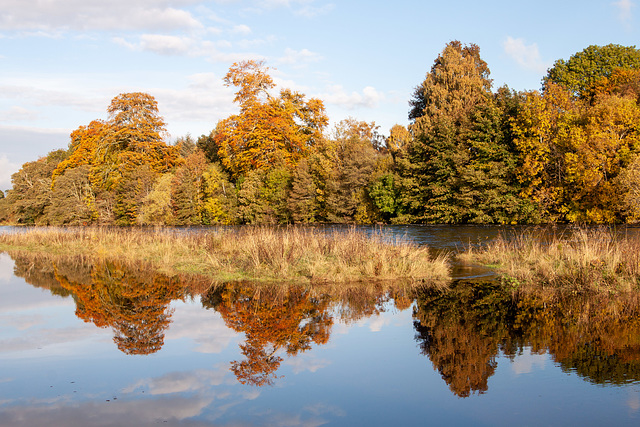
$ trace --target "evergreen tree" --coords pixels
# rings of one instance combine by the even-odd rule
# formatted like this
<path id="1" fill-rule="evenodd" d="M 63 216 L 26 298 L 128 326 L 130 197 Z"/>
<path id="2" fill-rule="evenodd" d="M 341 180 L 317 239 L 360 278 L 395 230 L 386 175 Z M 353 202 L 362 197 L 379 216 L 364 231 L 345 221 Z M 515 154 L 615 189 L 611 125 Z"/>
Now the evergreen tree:
<path id="1" fill-rule="evenodd" d="M 515 162 L 513 158 L 513 147 L 505 130 L 505 116 L 497 99 L 492 93 L 487 64 L 480 57 L 477 45 L 462 46 L 461 42 L 455 41 L 448 44 L 437 59 L 421 85 L 416 88 L 411 104 L 409 116 L 413 121 L 410 128 L 414 138 L 409 144 L 406 154 L 397 160 L 402 174 L 403 208 L 414 217 L 412 221 L 434 223 L 466 223 L 470 222 L 501 223 L 515 221 L 521 209 L 516 199 L 517 191 L 513 188 Z"/>

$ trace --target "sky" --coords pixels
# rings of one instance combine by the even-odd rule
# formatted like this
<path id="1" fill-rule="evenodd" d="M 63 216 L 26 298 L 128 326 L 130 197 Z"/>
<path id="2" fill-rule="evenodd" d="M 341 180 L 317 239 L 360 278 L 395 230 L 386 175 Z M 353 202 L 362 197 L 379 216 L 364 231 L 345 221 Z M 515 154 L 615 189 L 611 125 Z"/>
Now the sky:
<path id="1" fill-rule="evenodd" d="M 640 38 L 638 22 L 640 0 L 545 0 L 531 1 L 473 0 L 422 1 L 333 0 L 0 0 L 0 190 L 11 188 L 10 176 L 26 162 L 36 160 L 53 150 L 68 147 L 70 132 L 97 119 L 108 119 L 107 108 L 117 94 L 144 91 L 157 99 L 159 111 L 167 124 L 168 142 L 189 134 L 194 137 L 211 132 L 217 122 L 239 111 L 233 102 L 234 88 L 224 87 L 223 78 L 232 63 L 251 59 L 264 61 L 279 88 L 289 88 L 323 101 L 332 125 L 349 117 L 360 121 L 375 122 L 384 136 L 394 124 L 408 125 L 408 103 L 415 87 L 422 82 L 444 46 L 452 40 L 479 45 L 481 57 L 488 63 L 495 90 L 504 84 L 515 90 L 538 90 L 547 69 L 558 59 L 565 59 L 591 45 L 619 44 L 632 47 Z"/>

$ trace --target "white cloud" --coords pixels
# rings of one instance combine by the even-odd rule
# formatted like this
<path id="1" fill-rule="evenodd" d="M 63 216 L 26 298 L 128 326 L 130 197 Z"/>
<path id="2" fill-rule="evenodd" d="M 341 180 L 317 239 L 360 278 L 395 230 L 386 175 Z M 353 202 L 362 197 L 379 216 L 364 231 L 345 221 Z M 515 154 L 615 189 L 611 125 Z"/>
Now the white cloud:
<path id="1" fill-rule="evenodd" d="M 294 14 L 305 17 L 310 18 L 327 13 L 335 8 L 335 4 L 329 3 L 320 5 L 316 5 L 314 0 L 262 0 L 258 1 L 255 1 L 255 7 L 248 10 L 258 13 L 262 12 L 264 10 L 279 8 L 286 8 L 291 10 Z"/>
<path id="2" fill-rule="evenodd" d="M 190 38 L 155 34 L 146 34 L 141 36 L 140 41 L 141 49 L 165 55 L 180 55 L 187 54 L 192 50 L 193 42 Z"/>
<path id="3" fill-rule="evenodd" d="M 38 118 L 38 113 L 32 110 L 29 110 L 23 107 L 18 106 L 14 106 L 4 111 L 0 111 L 0 121 L 5 122 L 30 121 L 34 120 Z"/>
<path id="4" fill-rule="evenodd" d="M 319 7 L 315 7 L 308 5 L 303 7 L 299 9 L 295 12 L 296 14 L 304 17 L 311 18 L 316 16 L 323 15 L 328 13 L 335 8 L 335 4 L 327 4 Z"/>
<path id="5" fill-rule="evenodd" d="M 619 0 L 619 1 L 612 3 L 617 10 L 618 14 L 618 18 L 623 25 L 629 26 L 631 22 L 632 18 L 632 10 L 635 6 L 634 2 L 630 0 Z"/>
<path id="6" fill-rule="evenodd" d="M 32 3 L 21 0 L 3 0 L 3 12 L 0 16 L 0 29 L 28 31 L 37 30 L 48 32 L 59 30 L 102 30 L 159 29 L 168 30 L 201 28 L 202 24 L 187 11 L 171 7 L 178 4 L 186 5 L 202 2 L 194 0 L 171 1 L 167 0 L 111 0 L 107 2 L 100 0 L 63 0 L 39 2 L 36 8 Z"/>
<path id="7" fill-rule="evenodd" d="M 318 53 L 312 52 L 307 49 L 303 49 L 298 51 L 290 48 L 285 48 L 285 56 L 278 59 L 279 63 L 292 65 L 303 66 L 311 62 L 319 62 L 322 58 Z"/>
<path id="8" fill-rule="evenodd" d="M 0 85 L 0 97 L 12 99 L 17 99 L 22 101 L 29 100 L 36 106 L 54 106 L 72 107 L 86 111 L 105 111 L 108 104 L 102 97 L 97 98 L 79 90 L 74 88 L 78 86 L 78 81 L 72 78 L 54 79 L 44 78 L 40 79 L 32 78 L 30 79 L 26 78 L 23 80 L 17 79 L 6 81 L 4 85 Z"/>
<path id="9" fill-rule="evenodd" d="M 519 38 L 513 38 L 509 35 L 503 45 L 504 50 L 507 55 L 516 61 L 519 66 L 525 69 L 539 73 L 544 73 L 550 65 L 546 63 L 542 60 L 536 43 L 534 43 L 527 45 L 523 39 Z"/>
<path id="10" fill-rule="evenodd" d="M 240 24 L 241 25 L 236 25 L 232 28 L 232 32 L 237 34 L 241 34 L 245 35 L 253 33 L 252 32 L 251 28 L 246 25 Z"/>
<path id="11" fill-rule="evenodd" d="M 0 154 L 0 190 L 4 191 L 5 190 L 11 188 L 11 175 L 19 170 L 20 165 L 10 162 L 7 156 L 3 154 Z"/>
<path id="12" fill-rule="evenodd" d="M 363 108 L 373 108 L 377 106 L 379 102 L 384 99 L 384 95 L 378 92 L 374 87 L 368 86 L 364 88 L 361 93 L 356 92 L 346 93 L 341 85 L 334 85 L 329 88 L 329 92 L 318 96 L 322 100 L 329 104 L 335 104 L 350 109 Z"/>

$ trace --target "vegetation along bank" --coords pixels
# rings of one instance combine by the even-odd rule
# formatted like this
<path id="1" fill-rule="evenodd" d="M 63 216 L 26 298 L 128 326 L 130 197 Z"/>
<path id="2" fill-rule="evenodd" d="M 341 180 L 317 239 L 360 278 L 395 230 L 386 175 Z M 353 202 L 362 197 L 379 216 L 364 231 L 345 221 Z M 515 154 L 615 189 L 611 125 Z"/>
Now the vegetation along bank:
<path id="1" fill-rule="evenodd" d="M 0 193 L 0 222 L 7 224 L 64 225 L 178 225 L 323 223 L 472 223 L 495 224 L 575 222 L 580 223 L 637 223 L 640 219 L 640 51 L 633 46 L 590 46 L 566 60 L 558 60 L 542 79 L 542 89 L 516 92 L 506 87 L 493 88 L 488 64 L 481 58 L 479 46 L 448 42 L 409 99 L 408 125 L 395 125 L 385 137 L 375 124 L 347 117 L 330 130 L 322 101 L 285 88 L 277 92 L 268 68 L 263 62 L 245 61 L 232 64 L 223 82 L 236 89 L 235 101 L 240 112 L 219 121 L 211 132 L 196 139 L 188 135 L 171 142 L 164 139 L 166 126 L 153 95 L 138 92 L 118 94 L 107 108 L 108 118 L 81 125 L 71 133 L 69 146 L 24 164 L 12 177 L 12 188 Z"/>

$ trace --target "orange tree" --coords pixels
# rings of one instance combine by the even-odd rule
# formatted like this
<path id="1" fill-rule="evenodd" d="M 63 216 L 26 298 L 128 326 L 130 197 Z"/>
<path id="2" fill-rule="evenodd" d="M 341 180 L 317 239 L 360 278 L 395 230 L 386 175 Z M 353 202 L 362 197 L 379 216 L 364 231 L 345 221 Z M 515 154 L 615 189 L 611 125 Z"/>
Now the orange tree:
<path id="1" fill-rule="evenodd" d="M 240 105 L 240 113 L 219 122 L 215 130 L 214 142 L 217 149 L 217 154 L 223 165 L 236 178 L 253 169 L 266 169 L 274 163 L 282 163 L 293 167 L 322 136 L 322 131 L 328 122 L 322 101 L 315 99 L 305 100 L 304 95 L 287 89 L 282 89 L 277 97 L 269 92 L 275 85 L 263 62 L 244 61 L 232 65 L 224 79 L 226 85 L 238 87 L 234 101 Z"/>
<path id="2" fill-rule="evenodd" d="M 52 176 L 54 187 L 57 178 L 68 170 L 84 165 L 90 165 L 89 179 L 96 193 L 103 199 L 110 199 L 109 208 L 114 210 L 116 218 L 122 223 L 131 223 L 135 220 L 140 202 L 150 190 L 155 179 L 162 173 L 174 167 L 179 158 L 176 148 L 168 145 L 164 142 L 165 123 L 158 113 L 157 103 L 153 96 L 143 93 L 137 92 L 121 94 L 114 98 L 108 108 L 109 120 L 105 121 L 97 120 L 72 132 L 69 158 L 58 165 Z"/>

